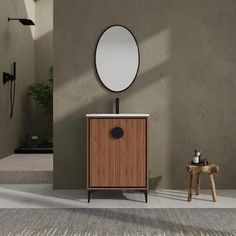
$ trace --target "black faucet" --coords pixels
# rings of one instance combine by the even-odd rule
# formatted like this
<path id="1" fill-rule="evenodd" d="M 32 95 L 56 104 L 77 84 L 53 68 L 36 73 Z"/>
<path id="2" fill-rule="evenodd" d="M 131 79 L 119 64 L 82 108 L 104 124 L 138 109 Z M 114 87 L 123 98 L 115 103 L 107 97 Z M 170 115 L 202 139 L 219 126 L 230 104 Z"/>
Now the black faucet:
<path id="1" fill-rule="evenodd" d="M 116 114 L 119 114 L 119 98 L 116 98 L 115 101 L 115 108 Z"/>

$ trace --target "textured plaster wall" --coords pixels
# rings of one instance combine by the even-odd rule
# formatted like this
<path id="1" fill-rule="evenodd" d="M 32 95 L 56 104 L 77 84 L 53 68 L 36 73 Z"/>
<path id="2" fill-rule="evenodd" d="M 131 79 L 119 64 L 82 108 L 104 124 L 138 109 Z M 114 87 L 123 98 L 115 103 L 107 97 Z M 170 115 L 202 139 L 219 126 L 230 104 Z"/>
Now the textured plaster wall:
<path id="1" fill-rule="evenodd" d="M 53 0 L 4 0 L 0 2 L 1 15 L 0 13 L 0 73 L 5 72 L 10 72 L 13 61 L 17 62 L 17 73 L 16 90 L 15 107 L 13 119 L 9 119 L 10 113 L 10 103 L 9 94 L 10 84 L 3 85 L 1 76 L 0 87 L 0 158 L 4 157 L 14 152 L 14 149 L 22 145 L 26 132 L 33 134 L 48 134 L 52 133 L 52 116 L 44 116 L 42 110 L 26 97 L 26 90 L 29 85 L 38 82 L 46 82 L 48 78 L 48 69 L 53 63 L 53 48 L 52 44 L 53 26 Z M 17 21 L 7 22 L 8 17 L 30 18 L 34 21 L 36 25 L 31 27 L 22 25 Z"/>
<path id="2" fill-rule="evenodd" d="M 37 25 L 35 34 L 36 38 L 36 46 L 35 44 L 36 52 L 36 77 L 37 81 L 47 81 L 48 78 L 47 75 L 49 67 L 53 64 L 53 9 L 53 0 L 39 0 L 35 2 L 35 12 Z"/>
<path id="3" fill-rule="evenodd" d="M 187 188 L 187 176 L 184 165 L 191 159 L 195 147 L 203 150 L 206 158 L 220 166 L 220 171 L 216 178 L 217 188 L 236 188 L 235 158 L 236 148 L 235 142 L 236 138 L 236 107 L 234 102 L 236 98 L 236 26 L 236 0 L 182 0 L 178 1 L 170 0 L 99 0 L 75 0 L 71 1 L 57 0 L 54 4 L 54 59 L 55 71 L 54 94 L 54 188 L 86 188 L 86 132 L 85 113 L 112 112 L 115 97 L 119 96 L 121 100 L 121 112 L 150 113 L 149 134 L 149 171 L 151 188 L 161 187 L 168 188 Z M 126 91 L 119 94 L 114 94 L 104 89 L 99 82 L 96 75 L 94 65 L 94 56 L 95 46 L 100 34 L 104 29 L 113 24 L 121 24 L 129 28 L 135 36 L 140 47 L 141 59 L 140 69 L 135 83 Z"/>
<path id="4" fill-rule="evenodd" d="M 35 47 L 33 38 L 34 36 L 34 31 L 22 25 L 17 21 L 8 22 L 7 17 L 18 17 L 27 18 L 29 15 L 34 21 L 34 3 L 30 0 L 21 1 L 17 0 L 4 0 L 0 2 L 0 76 L 0 152 L 0 158 L 4 157 L 14 152 L 14 149 L 22 145 L 21 141 L 24 140 L 25 133 L 31 129 L 33 124 L 33 108 L 30 103 L 25 94 L 26 89 L 30 83 L 35 82 Z M 12 119 L 10 119 L 10 102 L 9 95 L 10 85 L 9 83 L 4 85 L 2 82 L 2 72 L 11 72 L 11 65 L 15 60 L 17 68 L 16 93 L 14 115 Z"/>
<path id="5" fill-rule="evenodd" d="M 49 68 L 53 63 L 53 0 L 36 0 L 35 3 L 35 11 L 36 25 L 35 30 L 36 28 L 35 35 L 35 57 L 36 81 L 46 83 L 48 79 L 48 72 Z M 40 135 L 45 135 L 52 134 L 52 115 L 45 115 L 41 108 L 37 107 L 36 110 L 36 114 L 37 133 Z"/>

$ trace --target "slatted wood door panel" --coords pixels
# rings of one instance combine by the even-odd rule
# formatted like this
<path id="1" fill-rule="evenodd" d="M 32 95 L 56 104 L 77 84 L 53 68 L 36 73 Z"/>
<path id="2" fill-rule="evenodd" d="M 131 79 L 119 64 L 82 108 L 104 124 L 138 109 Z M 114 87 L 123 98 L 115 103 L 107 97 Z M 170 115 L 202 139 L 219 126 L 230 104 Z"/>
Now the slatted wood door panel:
<path id="1" fill-rule="evenodd" d="M 110 131 L 115 125 L 116 119 L 95 118 L 91 118 L 89 121 L 89 147 L 90 151 L 89 160 L 89 187 L 105 187 L 116 186 L 117 182 L 117 175 L 116 170 L 117 172 L 116 153 L 116 141 L 111 135 Z"/>
<path id="2" fill-rule="evenodd" d="M 147 165 L 146 156 L 146 127 L 147 129 L 146 122 L 147 122 L 145 118 L 128 118 L 124 119 L 116 119 L 116 126 L 120 127 L 124 130 L 124 134 L 122 138 L 116 140 L 116 146 L 117 168 L 117 186 L 120 187 L 124 186 L 135 187 L 147 187 L 146 172 Z"/>

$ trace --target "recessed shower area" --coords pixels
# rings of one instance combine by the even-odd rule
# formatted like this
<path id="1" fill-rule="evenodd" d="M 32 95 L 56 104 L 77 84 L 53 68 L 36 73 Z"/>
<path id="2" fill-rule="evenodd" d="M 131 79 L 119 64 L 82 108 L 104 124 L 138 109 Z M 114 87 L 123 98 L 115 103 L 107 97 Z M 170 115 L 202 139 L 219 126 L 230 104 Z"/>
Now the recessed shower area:
<path id="1" fill-rule="evenodd" d="M 53 127 L 52 123 L 53 113 L 53 14 L 53 0 L 2 0 L 0 4 L 1 13 L 0 18 L 0 56 L 1 60 L 0 67 L 0 184 L 52 183 L 53 179 Z"/>

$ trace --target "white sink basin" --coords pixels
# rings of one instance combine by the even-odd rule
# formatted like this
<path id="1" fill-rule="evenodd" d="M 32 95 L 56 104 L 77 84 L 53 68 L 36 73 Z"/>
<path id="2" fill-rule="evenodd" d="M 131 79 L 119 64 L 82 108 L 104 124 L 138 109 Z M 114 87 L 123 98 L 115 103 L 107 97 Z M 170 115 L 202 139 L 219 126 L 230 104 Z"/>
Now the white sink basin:
<path id="1" fill-rule="evenodd" d="M 149 114 L 135 113 L 123 113 L 119 114 L 107 113 L 98 113 L 96 114 L 86 114 L 86 117 L 149 117 Z"/>

